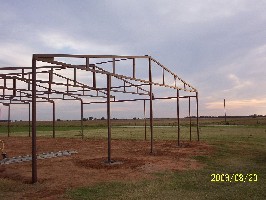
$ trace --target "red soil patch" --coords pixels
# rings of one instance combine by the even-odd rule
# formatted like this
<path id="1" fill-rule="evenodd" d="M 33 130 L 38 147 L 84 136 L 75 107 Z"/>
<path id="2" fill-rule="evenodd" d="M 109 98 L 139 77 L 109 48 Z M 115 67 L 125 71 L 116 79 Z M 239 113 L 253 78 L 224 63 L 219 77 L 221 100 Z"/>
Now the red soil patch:
<path id="1" fill-rule="evenodd" d="M 111 164 L 106 163 L 107 159 L 107 140 L 85 140 L 65 138 L 58 138 L 56 139 L 39 137 L 37 141 L 37 153 L 53 152 L 65 150 L 75 150 L 79 153 L 69 156 L 38 160 L 38 184 L 39 189 L 33 186 L 28 188 L 19 198 L 40 199 L 57 199 L 68 189 L 82 186 L 86 186 L 101 182 L 112 181 L 134 181 L 146 178 L 154 178 L 152 173 L 157 172 L 196 169 L 203 167 L 203 164 L 190 157 L 197 155 L 206 155 L 211 153 L 212 149 L 209 145 L 201 142 L 183 142 L 178 148 L 175 141 L 154 141 L 154 152 L 150 155 L 150 143 L 147 141 L 125 140 L 112 140 L 112 160 L 115 161 Z M 0 165 L 0 178 L 11 179 L 20 182 L 27 183 L 31 183 L 31 162 L 18 163 L 6 165 Z M 5 141 L 5 150 L 9 157 L 31 154 L 31 138 L 21 137 L 0 138 Z"/>

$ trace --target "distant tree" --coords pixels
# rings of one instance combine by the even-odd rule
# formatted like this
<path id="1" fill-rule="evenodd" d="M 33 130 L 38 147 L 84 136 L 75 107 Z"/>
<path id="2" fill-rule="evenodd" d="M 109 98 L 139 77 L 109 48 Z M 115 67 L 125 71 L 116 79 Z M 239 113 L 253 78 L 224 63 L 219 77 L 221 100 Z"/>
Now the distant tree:
<path id="1" fill-rule="evenodd" d="M 133 116 L 133 120 L 136 120 L 138 118 L 134 117 Z"/>
<path id="2" fill-rule="evenodd" d="M 105 118 L 103 117 L 101 117 L 101 120 L 105 120 Z"/>
<path id="3" fill-rule="evenodd" d="M 57 121 L 61 121 L 61 119 L 57 119 Z"/>
<path id="4" fill-rule="evenodd" d="M 93 117 L 89 117 L 89 120 L 93 120 Z"/>

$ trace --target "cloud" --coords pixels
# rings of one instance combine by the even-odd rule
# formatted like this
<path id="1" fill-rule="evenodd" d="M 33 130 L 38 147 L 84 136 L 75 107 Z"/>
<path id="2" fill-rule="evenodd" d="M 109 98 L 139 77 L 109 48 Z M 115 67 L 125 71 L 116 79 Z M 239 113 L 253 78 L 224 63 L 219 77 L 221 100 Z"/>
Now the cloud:
<path id="1" fill-rule="evenodd" d="M 237 90 L 246 89 L 253 85 L 251 82 L 252 81 L 243 81 L 238 78 L 240 77 L 238 77 L 234 74 L 230 74 L 229 73 L 228 78 L 232 83 L 232 87 L 229 89 L 224 90 L 224 92 L 229 92 L 234 91 L 232 92 L 237 92 Z"/>
<path id="2" fill-rule="evenodd" d="M 28 46 L 26 46 L 20 43 L 15 43 L 1 42 L 0 55 L 0 63 L 1 67 L 4 66 L 8 67 L 11 66 L 31 66 L 31 59 L 33 50 Z"/>
<path id="3" fill-rule="evenodd" d="M 96 54 L 98 53 L 103 54 L 107 54 L 111 52 L 118 52 L 122 50 L 119 50 L 119 45 L 113 44 L 103 44 L 99 42 L 91 41 L 88 39 L 90 38 L 80 39 L 72 36 L 72 35 L 58 31 L 59 32 L 53 31 L 49 31 L 49 33 L 44 33 L 40 32 L 39 35 L 39 40 L 41 44 L 47 48 L 57 50 L 65 50 L 75 52 L 81 52 L 86 53 L 84 52 L 89 52 L 89 54 Z"/>
<path id="4" fill-rule="evenodd" d="M 8 1 L 1 2 L 0 13 L 0 66 L 30 66 L 32 53 L 56 53 L 87 54 L 150 55 L 199 90 L 200 111 L 203 115 L 220 112 L 218 103 L 225 98 L 233 105 L 234 114 L 245 114 L 251 112 L 266 112 L 260 100 L 264 101 L 265 95 L 262 89 L 266 83 L 265 75 L 266 53 L 265 21 L 266 23 L 265 1 L 233 0 L 180 1 L 170 0 L 162 1 L 158 0 L 136 1 L 123 0 L 106 1 L 72 1 L 68 0 L 62 1 L 38 1 L 30 0 L 25 2 L 19 1 L 12 2 Z M 73 116 L 79 117 L 74 108 L 70 108 L 66 102 L 59 102 L 63 107 L 67 106 L 73 112 Z M 161 96 L 173 95 L 163 90 L 157 90 Z M 158 115 L 166 116 L 165 109 L 158 109 Z M 158 108 L 165 108 L 163 101 L 158 103 Z M 162 82 L 161 77 L 155 75 L 154 80 Z M 80 74 L 81 79 L 88 82 L 85 75 Z M 245 103 L 253 105 L 249 108 L 245 107 Z M 170 85 L 174 81 L 166 79 Z M 120 112 L 121 116 L 129 114 Z M 127 73 L 125 68 L 122 73 Z M 96 109 L 93 113 L 98 114 Z"/>

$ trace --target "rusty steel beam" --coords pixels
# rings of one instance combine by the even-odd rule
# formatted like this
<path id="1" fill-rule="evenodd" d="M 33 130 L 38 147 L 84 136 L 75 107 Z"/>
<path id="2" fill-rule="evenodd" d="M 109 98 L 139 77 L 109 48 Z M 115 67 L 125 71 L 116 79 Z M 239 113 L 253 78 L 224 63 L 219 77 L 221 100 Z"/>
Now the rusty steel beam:
<path id="1" fill-rule="evenodd" d="M 52 101 L 53 109 L 53 138 L 55 138 L 55 103 L 56 102 Z"/>
<path id="2" fill-rule="evenodd" d="M 178 80 L 182 82 L 196 92 L 197 90 L 189 84 L 187 83 L 182 79 L 178 76 L 163 65 L 159 62 L 153 58 L 151 58 L 151 60 L 160 66 L 166 71 L 175 77 L 177 77 Z"/>
<path id="3" fill-rule="evenodd" d="M 30 75 L 32 74 L 28 74 L 28 91 L 32 91 L 30 87 L 31 86 L 30 81 Z"/>
<path id="4" fill-rule="evenodd" d="M 10 137 L 10 104 L 8 104 L 8 137 Z"/>
<path id="5" fill-rule="evenodd" d="M 153 153 L 153 100 L 154 96 L 153 98 L 152 82 L 152 72 L 151 59 L 149 59 L 149 74 L 150 90 L 150 135 L 151 139 L 150 137 L 151 146 L 150 153 Z"/>
<path id="6" fill-rule="evenodd" d="M 96 82 L 96 77 L 95 64 L 92 69 L 93 69 L 93 73 L 92 71 L 93 75 L 93 88 L 96 88 L 97 87 Z"/>
<path id="7" fill-rule="evenodd" d="M 90 65 L 89 67 L 90 63 L 90 59 L 88 58 L 86 58 L 86 69 L 89 69 Z"/>
<path id="8" fill-rule="evenodd" d="M 29 114 L 28 118 L 29 122 L 28 124 L 29 128 L 29 135 L 27 136 L 31 137 L 31 107 L 30 103 L 28 103 L 29 107 Z"/>
<path id="9" fill-rule="evenodd" d="M 139 99 L 129 99 L 115 100 L 109 101 L 113 103 L 118 102 L 129 102 L 140 101 L 149 100 L 149 98 L 139 98 L 141 99 L 137 98 Z M 157 100 L 170 99 L 177 99 L 177 97 L 167 97 L 157 98 L 153 97 L 153 100 Z M 107 101 L 97 101 L 93 102 L 93 101 L 91 102 L 84 102 L 84 104 L 92 104 L 96 103 L 94 104 L 103 103 L 107 103 Z M 196 96 L 179 96 L 179 99 L 183 98 L 194 97 Z"/>
<path id="10" fill-rule="evenodd" d="M 22 69 L 22 76 L 23 80 L 24 78 L 25 73 L 24 75 L 24 69 Z"/>
<path id="11" fill-rule="evenodd" d="M 196 92 L 196 103 L 197 117 L 197 139 L 199 142 L 199 107 L 198 96 L 198 92 Z"/>
<path id="12" fill-rule="evenodd" d="M 16 90 L 17 92 L 16 85 L 16 78 L 13 78 L 13 96 L 16 96 Z"/>
<path id="13" fill-rule="evenodd" d="M 190 126 L 190 142 L 192 139 L 192 130 L 191 129 L 192 129 L 191 125 L 192 127 L 191 116 L 191 100 L 189 96 L 189 114 Z"/>
<path id="14" fill-rule="evenodd" d="M 55 137 L 55 102 L 51 101 L 54 99 L 69 100 L 81 100 L 81 126 L 82 138 L 84 137 L 83 130 L 83 108 L 84 104 L 103 103 L 107 104 L 108 147 L 108 163 L 111 163 L 111 113 L 110 106 L 112 102 L 123 102 L 144 100 L 145 140 L 147 136 L 146 127 L 146 100 L 150 102 L 150 111 L 151 153 L 153 153 L 154 144 L 153 135 L 153 100 L 168 99 L 177 99 L 178 136 L 178 146 L 180 141 L 179 103 L 179 99 L 184 98 L 189 98 L 189 115 L 191 121 L 191 111 L 190 104 L 191 97 L 196 97 L 197 109 L 197 132 L 199 141 L 198 103 L 198 91 L 190 85 L 152 57 L 147 55 L 143 56 L 128 56 L 106 55 L 81 55 L 59 54 L 34 54 L 32 60 L 32 66 L 28 68 L 5 68 L 5 70 L 13 70 L 14 73 L 0 74 L 0 78 L 4 79 L 3 96 L 2 101 L 16 101 L 27 102 L 29 105 L 29 112 L 32 112 L 32 125 L 30 128 L 30 115 L 29 118 L 29 130 L 31 127 L 32 133 L 32 183 L 37 182 L 37 170 L 36 147 L 36 102 L 53 102 L 53 137 Z M 141 79 L 136 77 L 136 59 L 146 59 L 149 61 L 148 68 L 150 77 Z M 133 69 L 132 76 L 126 76 L 121 74 L 117 74 L 116 69 L 116 62 L 121 62 L 132 59 L 132 63 L 129 67 Z M 159 97 L 155 98 L 153 86 L 165 87 L 177 90 L 177 96 L 173 97 Z M 68 64 L 55 60 L 60 57 L 83 58 L 87 61 L 83 65 Z M 81 72 L 86 71 L 92 75 L 92 84 L 87 85 L 78 81 L 78 70 Z M 162 74 L 163 80 L 158 82 L 153 82 L 152 73 L 152 65 L 156 68 L 162 69 Z M 102 88 L 97 87 L 96 75 L 98 74 L 107 75 L 107 86 Z M 131 99 L 117 97 L 110 94 L 121 92 L 125 94 L 146 95 L 146 98 L 136 98 L 135 96 Z M 66 69 L 74 69 L 73 79 L 64 76 L 54 72 L 56 70 L 63 70 Z M 123 81 L 125 85 L 111 86 L 111 77 Z M 28 89 L 18 89 L 16 86 L 20 83 L 16 81 L 22 81 L 28 84 Z M 191 95 L 187 96 L 179 96 L 179 90 L 183 90 L 186 92 L 195 92 L 196 96 Z M 169 75 L 175 79 L 175 85 L 164 84 Z M 49 73 L 49 79 L 37 80 L 36 77 L 39 74 L 45 74 Z M 52 66 L 46 66 L 36 67 L 36 61 L 40 61 L 52 64 Z M 87 97 L 102 97 L 105 101 L 95 101 L 87 98 L 88 102 L 83 102 Z M 112 63 L 113 70 L 106 70 L 96 65 L 101 65 L 105 67 L 107 63 Z M 13 88 L 6 88 L 6 79 L 13 79 Z M 53 76 L 57 76 L 61 79 L 66 80 L 66 84 L 59 81 L 53 81 Z M 98 57 L 101 61 L 93 63 L 89 63 Z M 176 80 L 182 85 L 182 87 L 177 87 Z M 6 95 L 6 90 L 14 95 Z M 190 120 L 190 141 L 191 139 L 191 122 Z M 91 92 L 97 92 L 97 96 L 91 94 Z M 134 88 L 133 92 L 127 89 Z M 20 73 L 15 73 L 17 69 Z M 147 90 L 145 86 L 150 86 Z M 56 94 L 51 96 L 48 94 Z M 124 91 L 119 90 L 120 88 Z M 30 129 L 29 134 L 30 137 Z"/>
<path id="15" fill-rule="evenodd" d="M 144 129 L 145 133 L 144 131 L 145 135 L 145 142 L 147 139 L 147 128 L 146 115 L 146 100 L 144 100 Z"/>
<path id="16" fill-rule="evenodd" d="M 121 78 L 136 81 L 146 83 L 150 83 L 150 81 L 148 81 L 141 79 L 134 78 L 127 76 L 117 74 L 108 72 L 109 71 L 104 70 L 101 68 L 97 67 L 98 70 L 91 70 L 91 69 L 88 71 L 92 71 L 103 74 L 110 74 L 113 76 L 117 78 Z M 189 87 L 192 89 L 188 89 L 184 90 L 183 87 L 181 88 L 174 86 L 152 82 L 153 85 L 161 86 L 171 88 L 176 89 L 193 92 L 196 92 L 196 89 L 191 86 L 184 81 L 179 77 L 173 73 L 165 67 L 164 68 L 165 70 L 169 72 L 173 76 L 178 78 L 178 80 L 184 83 Z M 52 64 L 56 64 L 64 66 L 70 68 L 78 68 L 82 70 L 85 70 L 85 66 L 80 67 L 76 65 L 73 65 L 65 63 L 52 60 L 53 61 L 48 61 L 40 58 L 39 60 L 44 62 L 48 62 Z M 151 63 L 151 59 L 148 55 L 147 58 L 149 58 L 149 59 Z M 161 66 L 160 64 L 159 66 Z M 154 62 L 154 59 L 153 60 Z"/>
<path id="17" fill-rule="evenodd" d="M 31 67 L 0 67 L 0 71 L 10 71 L 23 69 L 27 69 L 31 70 Z"/>
<path id="18" fill-rule="evenodd" d="M 115 74 L 115 61 L 116 61 L 114 57 L 113 59 L 113 74 Z"/>
<path id="19" fill-rule="evenodd" d="M 52 85 L 51 87 L 53 80 L 53 68 L 51 68 L 51 71 L 49 73 L 49 86 L 48 93 L 51 93 L 51 89 Z"/>
<path id="20" fill-rule="evenodd" d="M 29 116 L 28 120 L 29 126 L 29 138 L 30 136 L 30 103 L 28 102 L 24 102 L 22 101 L 21 103 L 15 102 L 11 102 L 10 100 L 10 103 L 3 103 L 4 106 L 8 106 L 8 123 L 7 127 L 8 131 L 7 130 L 8 134 L 8 137 L 10 137 L 11 129 L 10 131 L 11 116 L 11 104 L 28 104 L 29 106 Z M 14 101 L 14 99 L 11 100 Z"/>
<path id="21" fill-rule="evenodd" d="M 122 79 L 118 77 L 115 77 L 122 80 L 123 80 L 123 82 L 130 84 L 130 85 L 126 87 L 130 87 L 133 86 L 138 88 L 142 90 L 142 91 L 149 92 L 147 91 L 140 87 L 140 86 L 145 85 L 150 85 L 148 84 L 143 84 L 135 85 L 124 79 Z M 95 84 L 93 83 L 95 87 L 90 87 L 86 85 L 76 81 L 79 84 L 84 88 L 85 87 L 89 89 L 93 90 L 97 89 L 95 88 L 96 86 L 96 80 L 94 76 L 94 78 L 95 80 L 92 82 L 95 82 Z M 64 79 L 69 79 L 65 77 L 56 73 L 53 74 Z M 100 89 L 104 90 L 104 88 L 97 88 L 99 91 Z M 122 86 L 118 87 L 116 88 L 119 88 L 124 87 Z M 43 83 L 45 83 L 45 81 L 40 81 Z M 59 83 L 55 83 L 55 82 L 52 84 L 57 84 Z M 72 86 L 77 86 L 75 85 L 69 85 Z M 73 67 L 75 67 L 74 65 Z M 81 70 L 83 70 L 82 68 Z M 73 79 L 72 81 L 74 81 Z M 95 65 L 94 66 L 95 68 Z"/>
<path id="22" fill-rule="evenodd" d="M 5 96 L 5 92 L 6 84 L 6 78 L 4 78 L 4 83 L 3 92 L 3 96 Z"/>
<path id="23" fill-rule="evenodd" d="M 74 85 L 75 87 L 77 83 L 77 79 L 76 75 L 77 71 L 76 73 L 77 69 L 78 68 L 74 67 Z"/>
<path id="24" fill-rule="evenodd" d="M 83 117 L 84 119 L 83 114 L 83 102 L 84 101 L 80 100 L 81 104 L 81 136 L 83 140 L 84 138 L 84 134 L 83 121 Z"/>
<path id="25" fill-rule="evenodd" d="M 32 183 L 36 183 L 37 181 L 37 155 L 36 138 L 36 100 L 36 57 L 37 56 L 33 55 L 32 62 Z"/>
<path id="26" fill-rule="evenodd" d="M 110 109 L 110 98 L 111 82 L 111 76 L 109 73 L 107 76 L 107 118 L 108 134 L 108 162 L 110 165 L 111 161 L 111 127 L 110 112 L 111 112 Z"/>
<path id="27" fill-rule="evenodd" d="M 133 60 L 133 78 L 137 77 L 136 76 L 136 67 L 135 58 L 131 59 Z"/>
<path id="28" fill-rule="evenodd" d="M 165 84 L 165 69 L 163 69 L 163 84 Z"/>
<path id="29" fill-rule="evenodd" d="M 125 58 L 129 59 L 138 58 L 148 58 L 151 56 L 129 56 L 113 55 L 79 55 L 75 54 L 77 55 L 69 54 L 33 54 L 36 56 L 37 60 L 45 58 L 47 59 L 47 58 L 64 57 L 82 58 L 108 58 L 106 59 L 111 58 L 122 58 L 120 59 Z"/>
<path id="30" fill-rule="evenodd" d="M 177 91 L 177 99 L 176 97 L 177 101 L 177 130 L 178 128 L 177 133 L 178 131 L 177 135 L 178 133 L 177 138 L 178 139 L 177 143 L 178 141 L 177 145 L 180 146 L 180 116 L 179 101 L 179 90 L 175 90 Z"/>

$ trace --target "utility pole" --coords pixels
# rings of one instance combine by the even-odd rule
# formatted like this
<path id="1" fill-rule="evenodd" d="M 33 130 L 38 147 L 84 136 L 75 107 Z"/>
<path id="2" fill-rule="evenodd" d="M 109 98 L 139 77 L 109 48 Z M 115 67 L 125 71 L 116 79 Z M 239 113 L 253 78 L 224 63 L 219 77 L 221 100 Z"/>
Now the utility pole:
<path id="1" fill-rule="evenodd" d="M 225 123 L 226 125 L 226 113 L 225 102 L 225 98 L 224 101 L 224 113 Z"/>

